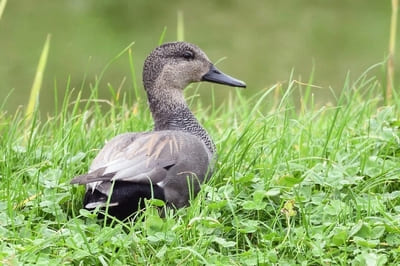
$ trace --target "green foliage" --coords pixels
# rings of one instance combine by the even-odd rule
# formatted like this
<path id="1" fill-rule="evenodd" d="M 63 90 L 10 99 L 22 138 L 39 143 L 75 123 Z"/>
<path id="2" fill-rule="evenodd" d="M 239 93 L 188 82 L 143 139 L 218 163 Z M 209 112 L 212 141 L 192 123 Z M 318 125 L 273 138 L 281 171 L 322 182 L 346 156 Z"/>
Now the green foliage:
<path id="1" fill-rule="evenodd" d="M 0 3 L 0 20 L 2 17 L 2 15 L 4 11 L 7 1 L 8 0 L 1 0 Z"/>
<path id="2" fill-rule="evenodd" d="M 149 201 L 147 209 L 139 213 L 136 222 L 124 223 L 113 220 L 106 223 L 97 220 L 95 214 L 80 209 L 84 188 L 68 185 L 71 178 L 86 171 L 90 162 L 107 139 L 122 132 L 151 130 L 152 122 L 144 99 L 132 99 L 110 86 L 110 100 L 97 99 L 98 79 L 88 99 L 81 99 L 81 91 L 75 92 L 66 87 L 66 97 L 60 105 L 56 103 L 55 113 L 43 119 L 36 110 L 27 129 L 22 111 L 17 111 L 13 116 L 0 111 L 0 263 L 5 264 L 73 264 L 93 265 L 188 264 L 242 265 L 272 264 L 287 265 L 300 264 L 309 265 L 332 264 L 379 265 L 400 263 L 400 217 L 399 152 L 400 142 L 398 106 L 380 106 L 380 88 L 375 79 L 364 76 L 354 82 L 347 81 L 336 105 L 315 106 L 309 94 L 300 109 L 295 107 L 298 101 L 292 94 L 304 86 L 290 79 L 287 84 L 275 86 L 250 98 L 243 97 L 240 90 L 223 105 L 204 108 L 199 101 L 190 99 L 194 112 L 216 141 L 219 157 L 212 180 L 205 185 L 190 207 L 178 210 L 165 210 L 165 218 L 160 218 L 158 209 L 161 204 L 157 201 Z M 133 85 L 137 87 L 131 49 L 126 49 L 130 62 Z M 202 85 L 202 90 L 207 90 L 209 85 Z M 192 90 L 198 91 L 199 87 L 193 86 Z"/>

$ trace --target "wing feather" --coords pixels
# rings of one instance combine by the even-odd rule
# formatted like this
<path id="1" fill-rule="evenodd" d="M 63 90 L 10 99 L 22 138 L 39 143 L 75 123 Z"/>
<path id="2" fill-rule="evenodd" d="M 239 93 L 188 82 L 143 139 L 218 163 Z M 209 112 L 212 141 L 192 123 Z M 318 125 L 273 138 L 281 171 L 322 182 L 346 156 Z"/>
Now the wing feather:
<path id="1" fill-rule="evenodd" d="M 139 184 L 152 184 L 162 188 L 166 201 L 176 207 L 181 207 L 187 204 L 190 197 L 190 192 L 188 188 L 188 182 L 193 185 L 192 192 L 197 193 L 200 185 L 205 179 L 209 177 L 213 167 L 212 156 L 204 143 L 197 137 L 188 133 L 175 131 L 155 131 L 146 133 L 128 133 L 117 136 L 108 142 L 92 162 L 89 173 L 75 177 L 71 182 L 73 184 L 86 184 L 86 189 L 93 193 L 97 191 L 104 195 L 105 198 L 110 195 L 113 181 L 120 182 L 130 182 Z M 101 200 L 89 204 L 103 204 Z M 119 202 L 110 202 L 116 204 Z"/>
<path id="2" fill-rule="evenodd" d="M 166 177 L 168 169 L 176 163 L 179 156 L 179 141 L 175 135 L 158 132 L 152 132 L 148 134 L 136 134 L 125 134 L 117 137 L 106 144 L 92 163 L 91 170 L 88 174 L 75 177 L 71 182 L 73 184 L 87 184 L 97 182 L 97 184 L 91 184 L 91 189 L 93 189 L 102 183 L 98 181 L 115 181 L 142 182 L 155 184 L 159 183 Z"/>

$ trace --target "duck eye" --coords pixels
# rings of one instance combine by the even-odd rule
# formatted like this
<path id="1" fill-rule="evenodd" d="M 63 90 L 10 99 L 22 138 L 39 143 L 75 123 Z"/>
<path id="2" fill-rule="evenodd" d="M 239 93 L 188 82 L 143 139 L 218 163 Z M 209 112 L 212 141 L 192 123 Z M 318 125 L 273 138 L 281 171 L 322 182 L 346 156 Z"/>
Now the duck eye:
<path id="1" fill-rule="evenodd" d="M 185 59 L 194 59 L 194 53 L 192 51 L 186 50 L 188 51 L 184 51 L 182 55 Z"/>

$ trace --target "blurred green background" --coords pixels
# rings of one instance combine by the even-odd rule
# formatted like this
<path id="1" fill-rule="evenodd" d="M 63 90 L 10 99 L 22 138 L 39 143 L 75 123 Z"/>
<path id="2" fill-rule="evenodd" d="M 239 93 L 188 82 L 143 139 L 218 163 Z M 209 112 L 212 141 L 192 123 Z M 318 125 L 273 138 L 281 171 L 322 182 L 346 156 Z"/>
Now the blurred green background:
<path id="1" fill-rule="evenodd" d="M 295 78 L 307 81 L 314 64 L 315 68 L 314 84 L 323 88 L 313 90 L 317 99 L 322 105 L 331 100 L 330 86 L 337 92 L 341 90 L 347 71 L 355 79 L 368 67 L 385 59 L 388 45 L 391 8 L 390 1 L 372 0 L 337 0 L 243 1 L 239 0 L 199 1 L 171 1 L 121 0 L 117 1 L 81 0 L 58 1 L 50 0 L 21 0 L 8 2 L 0 24 L 0 97 L 1 101 L 14 89 L 4 106 L 7 111 L 14 112 L 19 105 L 26 105 L 41 51 L 47 34 L 51 33 L 51 46 L 40 97 L 41 113 L 53 110 L 55 82 L 59 90 L 61 99 L 69 77 L 71 78 L 71 87 L 80 88 L 86 72 L 88 82 L 92 82 L 105 66 L 107 62 L 133 41 L 134 62 L 141 87 L 141 69 L 146 55 L 156 47 L 163 29 L 167 27 L 165 41 L 176 40 L 177 11 L 182 11 L 184 19 L 185 40 L 199 45 L 213 62 L 226 57 L 218 66 L 222 71 L 247 82 L 248 86 L 245 93 L 250 94 L 287 80 L 292 70 L 295 69 Z M 124 90 L 132 89 L 128 56 L 124 56 L 106 72 L 101 85 L 101 97 L 110 98 L 107 82 L 118 88 L 125 76 Z M 219 101 L 225 98 L 229 89 L 215 85 Z M 384 70 L 377 72 L 378 78 L 384 80 Z M 210 92 L 201 95 L 206 104 Z"/>

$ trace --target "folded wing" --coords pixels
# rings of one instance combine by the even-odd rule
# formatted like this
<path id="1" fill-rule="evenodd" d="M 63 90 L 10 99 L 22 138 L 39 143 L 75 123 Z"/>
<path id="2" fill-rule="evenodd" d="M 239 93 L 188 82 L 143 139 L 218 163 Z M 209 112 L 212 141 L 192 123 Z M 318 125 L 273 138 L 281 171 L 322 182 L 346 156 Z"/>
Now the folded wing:
<path id="1" fill-rule="evenodd" d="M 189 195 L 188 186 L 188 178 L 194 183 L 192 179 L 196 179 L 195 192 L 196 194 L 200 185 L 208 173 L 208 168 L 211 157 L 204 143 L 194 136 L 188 133 L 173 131 L 158 131 L 146 133 L 130 133 L 119 135 L 107 143 L 94 160 L 90 168 L 89 173 L 75 177 L 70 184 L 86 184 L 88 194 L 96 190 L 108 197 L 110 191 L 112 182 L 128 182 L 134 184 L 150 184 L 161 188 L 165 194 L 166 200 L 178 206 L 185 205 L 188 200 Z"/>

